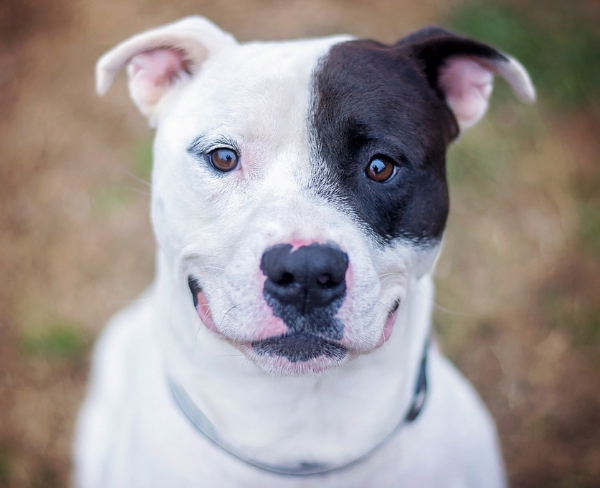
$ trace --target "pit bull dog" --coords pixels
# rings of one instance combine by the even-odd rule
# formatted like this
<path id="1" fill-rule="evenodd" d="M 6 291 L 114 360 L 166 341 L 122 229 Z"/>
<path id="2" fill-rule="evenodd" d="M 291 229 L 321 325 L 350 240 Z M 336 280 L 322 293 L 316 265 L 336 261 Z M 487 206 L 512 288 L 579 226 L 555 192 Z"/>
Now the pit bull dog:
<path id="1" fill-rule="evenodd" d="M 105 95 L 118 71 L 126 65 L 131 98 L 155 129 L 151 214 L 157 243 L 156 280 L 145 296 L 113 318 L 95 348 L 89 391 L 80 415 L 74 448 L 74 485 L 80 488 L 231 488 L 504 487 L 506 480 L 494 424 L 477 394 L 431 342 L 432 276 L 449 209 L 445 156 L 448 145 L 485 115 L 494 74 L 504 77 L 521 100 L 532 103 L 536 95 L 526 71 L 516 60 L 489 46 L 433 26 L 419 30 L 390 45 L 344 36 L 282 42 L 240 43 L 203 17 L 191 17 L 133 36 L 103 56 L 97 64 L 97 91 Z"/>

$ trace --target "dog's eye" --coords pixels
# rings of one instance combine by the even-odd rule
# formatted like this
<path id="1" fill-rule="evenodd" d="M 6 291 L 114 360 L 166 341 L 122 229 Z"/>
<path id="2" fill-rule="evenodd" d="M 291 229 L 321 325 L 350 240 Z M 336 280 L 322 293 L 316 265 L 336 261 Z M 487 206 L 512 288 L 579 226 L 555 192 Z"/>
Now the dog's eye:
<path id="1" fill-rule="evenodd" d="M 382 155 L 375 155 L 370 161 L 365 169 L 365 175 L 370 179 L 376 182 L 380 182 L 380 183 L 390 180 L 396 173 L 398 168 L 390 158 Z"/>
<path id="2" fill-rule="evenodd" d="M 238 166 L 239 162 L 239 158 L 236 152 L 231 149 L 224 148 L 220 148 L 212 151 L 208 153 L 209 160 L 212 166 L 218 170 L 224 172 L 228 172 L 234 170 Z"/>

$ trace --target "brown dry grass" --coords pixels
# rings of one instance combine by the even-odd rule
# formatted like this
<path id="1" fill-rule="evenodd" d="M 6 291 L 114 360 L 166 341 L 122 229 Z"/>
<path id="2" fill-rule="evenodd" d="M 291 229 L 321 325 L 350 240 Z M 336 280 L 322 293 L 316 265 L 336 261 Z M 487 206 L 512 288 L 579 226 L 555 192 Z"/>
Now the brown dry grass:
<path id="1" fill-rule="evenodd" d="M 69 447 L 74 418 L 85 384 L 91 343 L 109 315 L 141 293 L 152 277 L 154 244 L 148 219 L 148 187 L 139 180 L 151 132 L 130 104 L 121 80 L 105 100 L 97 100 L 93 92 L 93 64 L 102 52 L 132 33 L 195 12 L 208 16 L 241 39 L 274 39 L 345 32 L 391 41 L 407 31 L 438 20 L 459 1 L 424 0 L 420 2 L 316 0 L 128 1 L 4 0 L 0 6 L 0 394 L 0 487 L 55 487 L 68 485 Z M 600 262 L 599 251 L 583 242 L 579 232 L 582 201 L 597 199 L 600 148 L 597 119 L 584 110 L 566 116 L 544 106 L 528 110 L 508 101 L 462 141 L 451 157 L 453 209 L 438 275 L 437 329 L 448 354 L 475 384 L 497 419 L 511 480 L 518 487 L 600 487 L 600 377 L 596 328 Z M 45 331 L 53 331 L 60 343 L 56 353 Z M 472 154 L 487 160 L 484 164 L 475 163 Z"/>

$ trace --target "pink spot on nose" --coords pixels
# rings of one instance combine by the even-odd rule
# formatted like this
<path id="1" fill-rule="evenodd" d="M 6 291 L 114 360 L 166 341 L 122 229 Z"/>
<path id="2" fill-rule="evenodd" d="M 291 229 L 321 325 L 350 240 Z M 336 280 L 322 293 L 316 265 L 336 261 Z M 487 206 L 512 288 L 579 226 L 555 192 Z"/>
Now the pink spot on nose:
<path id="1" fill-rule="evenodd" d="M 318 242 L 313 240 L 299 239 L 292 239 L 288 242 L 292 247 L 292 251 L 295 251 L 302 247 L 309 246 L 318 243 Z"/>

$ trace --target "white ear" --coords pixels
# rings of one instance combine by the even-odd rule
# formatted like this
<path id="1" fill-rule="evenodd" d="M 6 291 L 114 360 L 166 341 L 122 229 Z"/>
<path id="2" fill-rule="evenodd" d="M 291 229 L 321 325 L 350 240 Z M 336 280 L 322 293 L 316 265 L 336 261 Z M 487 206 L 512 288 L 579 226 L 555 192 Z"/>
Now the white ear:
<path id="1" fill-rule="evenodd" d="M 155 125 L 166 95 L 183 82 L 190 79 L 198 73 L 203 63 L 211 56 L 223 49 L 237 44 L 234 38 L 203 17 L 194 16 L 182 19 L 174 23 L 162 26 L 133 36 L 102 56 L 96 66 L 96 89 L 101 96 L 107 92 L 119 70 L 127 63 L 130 96 L 141 112 L 149 119 L 150 125 Z"/>
<path id="2" fill-rule="evenodd" d="M 504 55 L 495 59 L 459 55 L 448 58 L 440 69 L 438 81 L 439 87 L 445 95 L 447 103 L 455 115 L 461 132 L 475 125 L 483 116 L 487 110 L 489 98 L 492 92 L 494 73 L 503 76 L 508 82 L 519 99 L 526 103 L 533 103 L 535 99 L 535 90 L 528 74 L 521 64 L 510 56 Z"/>

